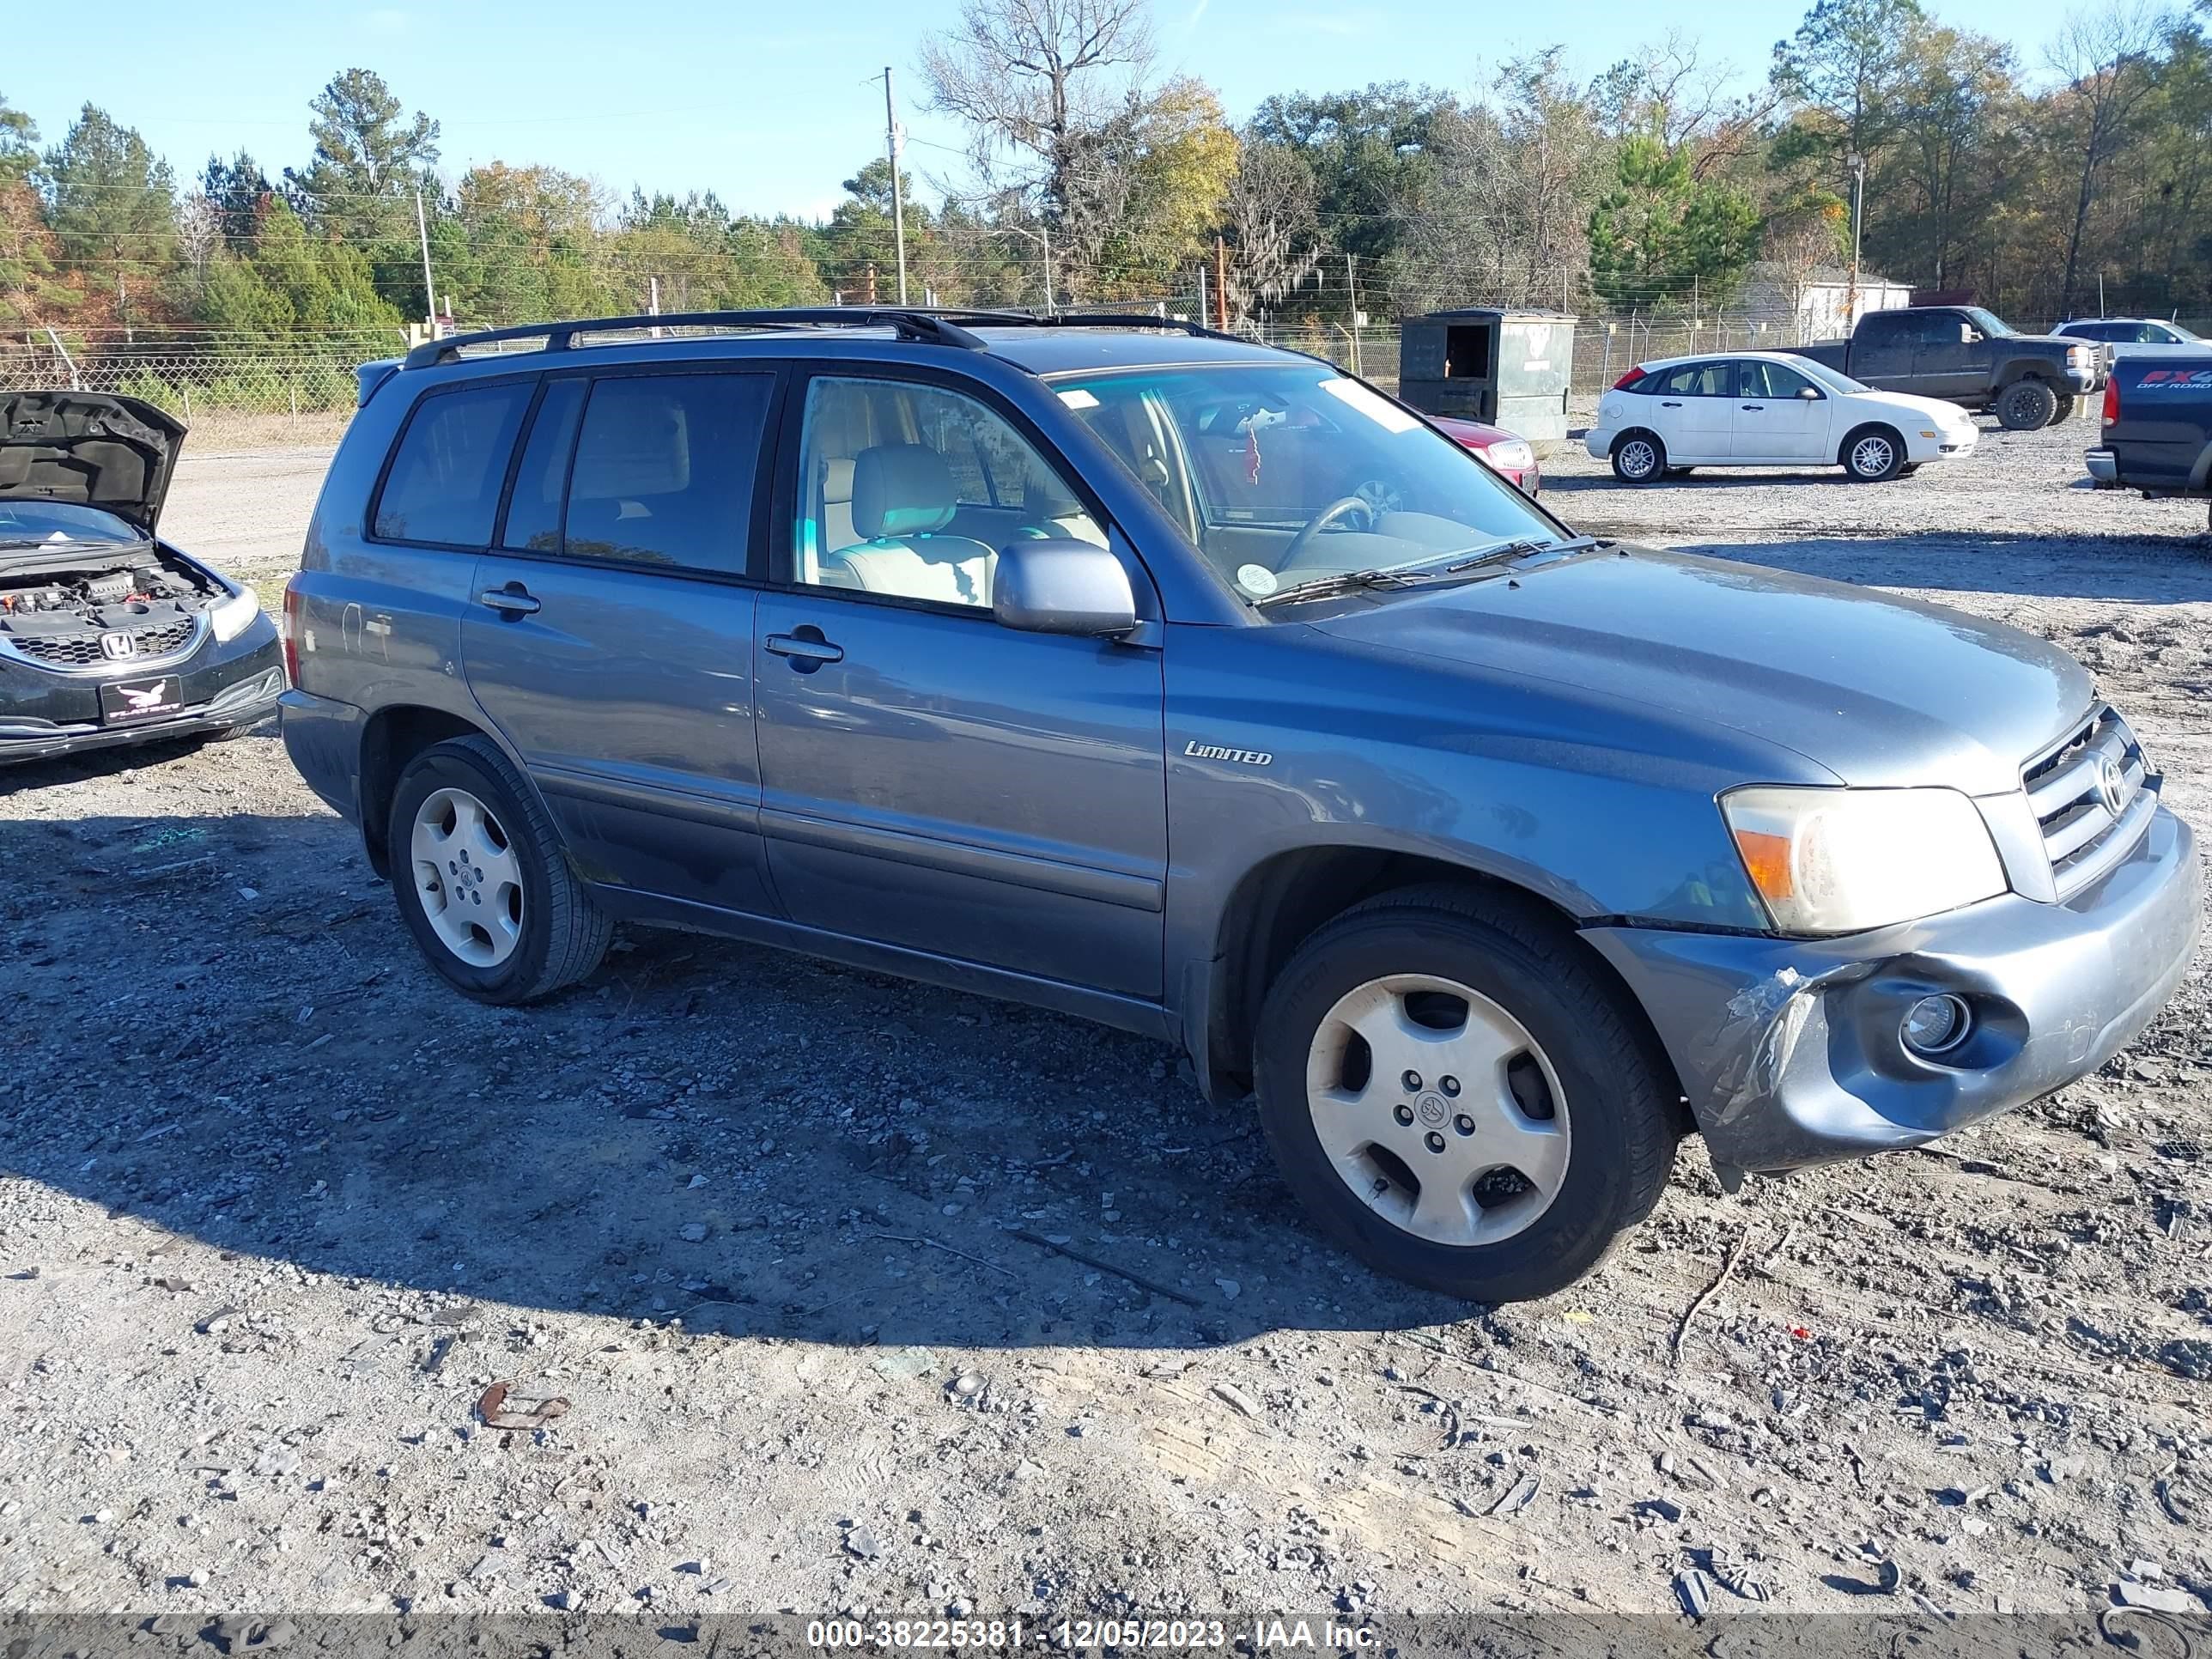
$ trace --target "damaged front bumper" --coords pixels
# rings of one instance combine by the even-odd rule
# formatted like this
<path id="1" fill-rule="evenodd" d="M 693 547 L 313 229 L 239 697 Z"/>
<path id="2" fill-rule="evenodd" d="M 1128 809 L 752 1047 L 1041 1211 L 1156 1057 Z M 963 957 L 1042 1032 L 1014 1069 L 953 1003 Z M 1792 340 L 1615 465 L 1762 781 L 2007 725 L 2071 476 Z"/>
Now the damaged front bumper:
<path id="1" fill-rule="evenodd" d="M 2179 984 L 2192 957 L 2200 921 L 2199 874 L 2192 831 L 2161 805 L 2136 848 L 2106 876 L 2062 905 L 2006 895 L 1952 913 L 1843 939 L 1794 940 L 1625 927 L 1585 930 L 1641 1001 L 1674 1062 L 1716 1165 L 1726 1172 L 1771 1172 L 1924 1144 L 1975 1120 L 2036 1100 L 2094 1070 L 2147 1026 Z M 1960 997 L 1974 1016 L 1970 1036 L 1936 1060 L 1913 1054 L 1899 1034 L 1905 1014 L 1918 999 L 1940 993 Z"/>

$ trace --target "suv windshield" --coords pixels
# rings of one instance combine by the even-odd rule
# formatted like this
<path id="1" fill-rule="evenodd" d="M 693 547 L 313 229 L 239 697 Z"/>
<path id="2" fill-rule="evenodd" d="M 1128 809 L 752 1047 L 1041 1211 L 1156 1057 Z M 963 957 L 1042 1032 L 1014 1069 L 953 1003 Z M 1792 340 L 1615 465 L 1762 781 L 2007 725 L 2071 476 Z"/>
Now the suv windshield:
<path id="1" fill-rule="evenodd" d="M 14 550 L 51 544 L 58 546 L 76 544 L 131 544 L 145 540 L 144 535 L 125 520 L 103 510 L 70 503 L 0 500 L 0 550 Z"/>
<path id="2" fill-rule="evenodd" d="M 1550 544 L 1564 532 L 1486 464 L 1389 399 L 1321 362 L 1191 366 L 1054 378 L 1051 386 L 1179 525 L 1194 545 L 1247 601 L 1258 601 L 1329 579 L 1451 561 L 1518 543 Z"/>

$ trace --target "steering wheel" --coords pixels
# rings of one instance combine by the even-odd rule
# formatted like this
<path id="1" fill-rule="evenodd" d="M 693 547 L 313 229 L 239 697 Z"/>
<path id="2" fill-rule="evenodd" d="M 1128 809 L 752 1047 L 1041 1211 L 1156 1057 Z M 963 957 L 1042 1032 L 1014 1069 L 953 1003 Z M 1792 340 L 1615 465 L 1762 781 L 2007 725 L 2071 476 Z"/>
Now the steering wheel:
<path id="1" fill-rule="evenodd" d="M 1355 513 L 1372 518 L 1375 513 L 1374 504 L 1361 495 L 1354 495 L 1340 497 L 1326 506 L 1296 533 L 1278 562 L 1277 570 L 1288 569 L 1319 533 Z"/>

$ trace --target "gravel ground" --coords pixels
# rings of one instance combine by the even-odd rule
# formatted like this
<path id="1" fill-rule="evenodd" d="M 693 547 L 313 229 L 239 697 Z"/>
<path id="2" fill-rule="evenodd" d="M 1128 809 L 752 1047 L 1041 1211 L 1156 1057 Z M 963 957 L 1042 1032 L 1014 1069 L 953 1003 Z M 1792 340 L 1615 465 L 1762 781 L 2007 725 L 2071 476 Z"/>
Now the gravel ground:
<path id="1" fill-rule="evenodd" d="M 1549 1302 L 1477 1313 L 1379 1281 L 1318 1244 L 1288 1207 L 1249 1111 L 1205 1106 L 1164 1048 L 1062 1018 L 686 935 L 629 936 L 595 981 L 550 1007 L 498 1012 L 453 996 L 420 963 L 349 832 L 307 793 L 268 733 L 204 750 L 64 763 L 0 783 L 7 1066 L 0 1074 L 0 1356 L 9 1418 L 0 1454 L 0 1612 L 643 1612 L 664 1626 L 716 1612 L 1066 1613 L 1274 1608 L 1372 1616 L 1516 1609 L 1561 1622 L 1685 1612 L 2085 1613 L 2122 1595 L 2203 1614 L 2212 1591 L 2212 1168 L 2204 1148 L 2212 1010 L 2202 970 L 2134 1049 L 2057 1097 L 1929 1150 L 1720 1194 L 1694 1141 L 1656 1214 L 1589 1281 Z M 2202 509 L 2080 489 L 2080 420 L 1878 488 L 1764 473 L 1624 489 L 1574 449 L 1553 460 L 1547 500 L 1572 522 L 1940 599 L 2058 641 L 2089 663 L 2166 769 L 2175 807 L 2212 833 L 2212 574 Z M 187 459 L 167 526 L 181 543 L 272 587 L 294 560 L 326 451 Z"/>

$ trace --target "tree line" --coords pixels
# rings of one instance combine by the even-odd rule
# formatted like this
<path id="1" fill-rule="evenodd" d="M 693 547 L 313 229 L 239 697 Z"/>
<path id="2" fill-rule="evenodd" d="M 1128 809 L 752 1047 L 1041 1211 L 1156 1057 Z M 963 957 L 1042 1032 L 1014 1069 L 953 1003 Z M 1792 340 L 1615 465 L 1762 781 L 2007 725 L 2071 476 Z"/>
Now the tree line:
<path id="1" fill-rule="evenodd" d="M 965 149 L 924 205 L 902 168 L 908 295 L 946 305 L 1197 303 L 1203 288 L 1231 316 L 1311 323 L 1481 302 L 1690 317 L 1830 278 L 1850 255 L 1854 194 L 1867 272 L 1958 291 L 2033 325 L 2083 309 L 2212 313 L 2212 52 L 2203 1 L 2185 13 L 2131 0 L 2091 0 L 2031 62 L 2008 43 L 1948 26 L 1918 0 L 1817 0 L 1752 87 L 1684 33 L 1651 43 L 1583 82 L 1560 46 L 1507 61 L 1472 92 L 1406 82 L 1270 96 L 1240 125 L 1202 80 L 1161 72 L 1146 0 L 967 0 L 954 26 L 922 41 L 918 63 L 929 105 L 957 125 Z M 310 101 L 305 161 L 271 172 L 243 149 L 182 179 L 135 130 L 92 104 L 51 143 L 0 94 L 0 325 L 85 339 L 199 337 L 243 350 L 382 336 L 430 310 L 423 246 L 438 308 L 473 326 L 595 313 L 891 300 L 896 276 L 890 163 L 859 164 L 826 220 L 745 213 L 709 193 L 635 187 L 623 198 L 580 175 L 518 161 L 441 173 L 439 122 L 406 106 L 377 73 L 356 67 L 339 73 Z"/>

